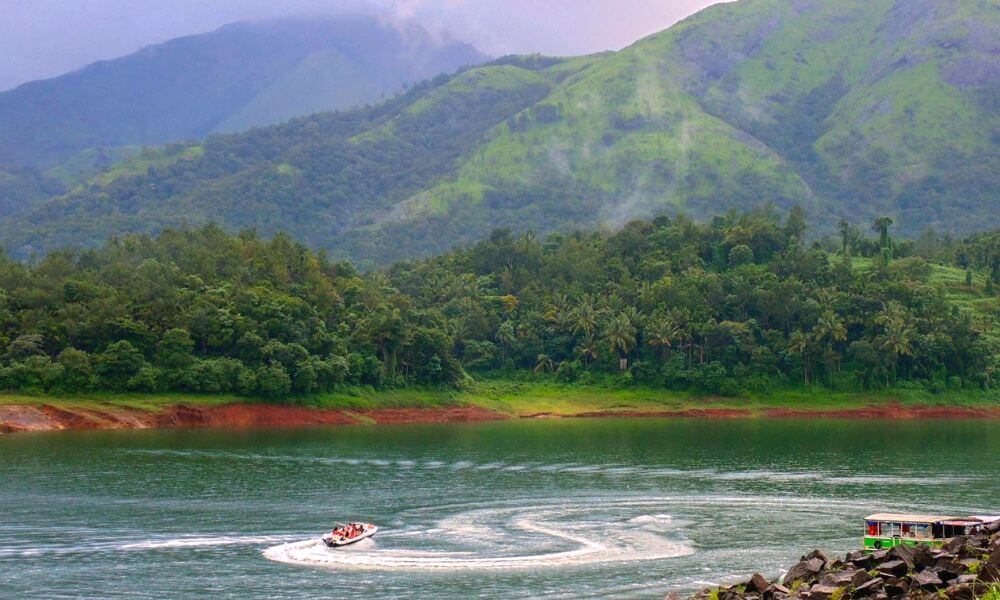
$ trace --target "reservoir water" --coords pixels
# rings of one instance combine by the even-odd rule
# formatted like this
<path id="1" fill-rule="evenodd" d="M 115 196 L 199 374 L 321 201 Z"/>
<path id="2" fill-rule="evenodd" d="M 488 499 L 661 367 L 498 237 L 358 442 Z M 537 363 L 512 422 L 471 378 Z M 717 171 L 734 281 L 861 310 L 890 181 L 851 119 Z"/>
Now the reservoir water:
<path id="1" fill-rule="evenodd" d="M 771 577 L 814 546 L 841 553 L 859 546 L 863 516 L 882 510 L 972 514 L 1000 514 L 1000 421 L 684 420 L 564 420 L 476 424 L 263 431 L 212 430 L 85 432 L 0 436 L 0 598 L 44 598 L 338 598 L 361 593 L 370 598 L 589 598 L 654 598 L 748 575 L 757 570 Z M 327 550 L 317 539 L 337 521 L 369 520 L 383 527 L 376 539 L 344 550 Z"/>

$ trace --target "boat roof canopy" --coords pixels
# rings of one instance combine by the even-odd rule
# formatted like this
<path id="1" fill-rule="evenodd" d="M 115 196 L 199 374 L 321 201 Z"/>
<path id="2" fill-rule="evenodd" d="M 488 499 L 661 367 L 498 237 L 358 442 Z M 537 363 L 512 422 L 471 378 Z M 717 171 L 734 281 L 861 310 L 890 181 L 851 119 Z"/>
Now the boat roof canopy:
<path id="1" fill-rule="evenodd" d="M 959 520 L 959 517 L 949 516 L 937 516 L 910 514 L 877 513 L 866 517 L 866 521 L 894 522 L 919 523 L 926 523 L 931 524 L 943 521 Z"/>

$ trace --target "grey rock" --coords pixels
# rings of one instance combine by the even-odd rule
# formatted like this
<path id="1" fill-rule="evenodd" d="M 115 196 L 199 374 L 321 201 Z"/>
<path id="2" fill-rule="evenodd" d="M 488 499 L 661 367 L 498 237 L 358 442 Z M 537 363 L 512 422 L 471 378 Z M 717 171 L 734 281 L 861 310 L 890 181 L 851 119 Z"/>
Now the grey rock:
<path id="1" fill-rule="evenodd" d="M 911 579 L 915 584 L 925 589 L 936 589 L 943 586 L 944 583 L 938 574 L 938 573 L 929 569 L 926 569 L 912 576 Z"/>
<path id="2" fill-rule="evenodd" d="M 891 576 L 899 576 L 905 574 L 909 569 L 908 564 L 901 560 L 894 560 L 885 562 L 877 567 L 879 572 Z"/>
<path id="3" fill-rule="evenodd" d="M 943 548 L 945 551 L 956 555 L 961 553 L 966 544 L 967 536 L 958 536 L 953 538 L 946 543 Z"/>
<path id="4" fill-rule="evenodd" d="M 945 589 L 945 593 L 950 600 L 975 600 L 981 595 L 986 593 L 989 589 L 987 584 L 980 582 L 969 582 L 971 583 L 955 584 Z"/>
<path id="5" fill-rule="evenodd" d="M 827 600 L 832 596 L 842 590 L 842 588 L 835 586 L 829 586 L 820 584 L 813 586 L 810 590 L 810 597 L 814 600 Z"/>
<path id="6" fill-rule="evenodd" d="M 996 551 L 991 554 L 989 559 L 982 563 L 980 567 L 979 577 L 982 581 L 989 582 L 1000 582 L 1000 551 Z"/>
<path id="7" fill-rule="evenodd" d="M 913 567 L 916 569 L 925 569 L 932 566 L 936 561 L 936 556 L 933 549 L 926 545 L 920 545 L 915 548 L 913 552 Z"/>
<path id="8" fill-rule="evenodd" d="M 893 598 L 904 595 L 909 591 L 909 585 L 904 579 L 896 578 L 891 580 L 887 580 L 884 586 L 884 590 L 888 594 L 890 598 Z"/>
<path id="9" fill-rule="evenodd" d="M 961 563 L 950 558 L 942 557 L 937 560 L 933 568 L 943 580 L 948 581 L 955 579 L 959 575 L 967 571 L 967 567 Z"/>
<path id="10" fill-rule="evenodd" d="M 888 557 L 891 560 L 896 560 L 903 561 L 908 567 L 912 568 L 914 565 L 915 549 L 906 545 L 897 545 L 889 550 Z"/>
<path id="11" fill-rule="evenodd" d="M 769 583 L 761 574 L 755 573 L 747 583 L 745 588 L 747 592 L 762 594 L 769 588 Z"/>
<path id="12" fill-rule="evenodd" d="M 801 561 L 792 567 L 781 581 L 786 585 L 799 581 L 810 581 L 814 580 L 817 574 L 822 570 L 824 563 L 820 558 L 812 558 Z"/>
<path id="13" fill-rule="evenodd" d="M 873 579 L 866 571 L 862 570 L 857 570 L 852 576 L 850 582 L 852 586 L 856 588 L 861 586 L 873 580 Z"/>
<path id="14" fill-rule="evenodd" d="M 829 572 L 824 574 L 820 579 L 820 584 L 843 587 L 852 583 L 853 579 L 856 574 L 864 571 L 856 570 L 843 570 L 845 571 Z"/>
<path id="15" fill-rule="evenodd" d="M 882 591 L 882 586 L 885 581 L 881 578 L 873 578 L 868 581 L 855 587 L 851 594 L 852 598 L 860 598 L 872 595 Z"/>

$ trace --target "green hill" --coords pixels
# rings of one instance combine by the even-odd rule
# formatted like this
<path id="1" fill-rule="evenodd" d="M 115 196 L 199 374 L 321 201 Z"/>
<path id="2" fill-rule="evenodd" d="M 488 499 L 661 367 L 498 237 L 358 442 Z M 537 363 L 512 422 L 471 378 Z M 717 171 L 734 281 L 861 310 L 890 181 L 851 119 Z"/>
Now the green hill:
<path id="1" fill-rule="evenodd" d="M 369 16 L 343 16 L 285 19 L 233 24 L 209 33 L 180 38 L 145 48 L 124 58 L 96 63 L 79 71 L 49 80 L 32 82 L 0 94 L 0 164 L 45 166 L 60 162 L 90 148 L 158 144 L 277 123 L 298 116 L 373 102 L 402 90 L 405 84 L 487 59 L 467 44 L 438 40 L 413 23 L 386 23 Z"/>
<path id="2" fill-rule="evenodd" d="M 864 0 L 744 0 L 716 6 L 622 51 L 572 59 L 513 57 L 428 82 L 377 107 L 308 117 L 283 125 L 230 136 L 215 136 L 184 151 L 171 150 L 156 161 L 129 164 L 4 226 L 6 245 L 20 255 L 67 244 L 91 244 L 110 235 L 213 220 L 231 228 L 253 227 L 265 235 L 281 230 L 340 256 L 378 263 L 427 254 L 480 239 L 495 226 L 541 232 L 599 225 L 617 226 L 633 218 L 683 211 L 702 217 L 770 202 L 783 210 L 797 203 L 829 228 L 841 218 L 866 225 L 876 215 L 890 214 L 903 234 L 912 235 L 929 226 L 955 233 L 1000 226 L 997 196 L 1000 185 L 1000 81 L 996 59 L 1000 46 L 1000 7 L 992 0 Z"/>

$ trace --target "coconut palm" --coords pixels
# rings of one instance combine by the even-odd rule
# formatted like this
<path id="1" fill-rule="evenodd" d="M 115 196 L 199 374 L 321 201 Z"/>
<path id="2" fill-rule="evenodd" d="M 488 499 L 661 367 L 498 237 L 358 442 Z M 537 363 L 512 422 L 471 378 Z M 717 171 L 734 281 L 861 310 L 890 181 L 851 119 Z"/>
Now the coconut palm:
<path id="1" fill-rule="evenodd" d="M 889 229 L 894 223 L 893 219 L 887 216 L 880 216 L 874 220 L 872 227 L 873 230 L 879 233 L 880 239 L 880 247 L 885 248 L 889 247 Z"/>
<path id="2" fill-rule="evenodd" d="M 883 326 L 884 334 L 880 339 L 879 348 L 891 354 L 893 365 L 893 377 L 895 378 L 900 357 L 904 355 L 913 356 L 912 338 L 914 332 L 910 316 L 903 305 L 894 300 L 888 302 L 883 310 L 876 318 L 876 324 Z"/>
<path id="3" fill-rule="evenodd" d="M 813 331 L 815 339 L 818 341 L 827 340 L 829 346 L 832 346 L 835 342 L 847 340 L 847 330 L 839 316 L 834 311 L 827 311 L 820 316 Z"/>
<path id="4" fill-rule="evenodd" d="M 582 357 L 584 362 L 585 367 L 589 368 L 590 362 L 597 359 L 599 355 L 599 345 L 592 335 L 584 338 L 584 339 L 575 349 L 576 353 Z"/>
<path id="5" fill-rule="evenodd" d="M 839 230 L 841 235 L 842 245 L 842 252 L 844 256 L 850 254 L 850 249 L 853 231 L 853 229 L 848 220 L 842 219 L 839 223 Z"/>
<path id="6" fill-rule="evenodd" d="M 536 360 L 536 364 L 533 370 L 535 374 L 546 372 L 553 372 L 556 366 L 554 361 L 546 354 L 539 354 Z"/>
<path id="7" fill-rule="evenodd" d="M 679 327 L 668 317 L 662 317 L 653 321 L 647 332 L 647 343 L 652 346 L 660 349 L 664 356 L 664 359 L 669 358 L 670 351 L 679 337 Z"/>
<path id="8" fill-rule="evenodd" d="M 827 357 L 836 357 L 834 363 L 839 372 L 839 355 L 834 349 L 835 342 L 841 342 L 847 340 L 847 330 L 839 316 L 830 309 L 822 314 L 813 330 L 813 336 L 817 342 L 827 341 Z"/>
<path id="9" fill-rule="evenodd" d="M 812 339 L 810 335 L 800 330 L 795 330 L 789 338 L 789 345 L 788 349 L 791 353 L 802 357 L 803 363 L 804 382 L 807 387 L 810 382 Z"/>
<path id="10" fill-rule="evenodd" d="M 582 335 L 586 338 L 593 337 L 598 327 L 600 316 L 600 311 L 595 307 L 595 303 L 593 297 L 589 295 L 583 295 L 572 311 L 573 321 L 573 333 L 576 335 Z"/>
<path id="11" fill-rule="evenodd" d="M 516 331 L 513 323 L 509 321 L 504 321 L 499 327 L 496 334 L 496 338 L 500 349 L 500 353 L 501 365 L 506 362 L 507 356 L 510 348 L 516 339 Z"/>
<path id="12" fill-rule="evenodd" d="M 543 315 L 545 319 L 553 324 L 559 332 L 567 332 L 573 329 L 574 323 L 573 314 L 568 297 L 564 294 L 560 294 L 555 296 Z"/>
<path id="13" fill-rule="evenodd" d="M 637 333 L 635 327 L 626 315 L 619 313 L 609 321 L 605 331 L 605 336 L 611 352 L 618 354 L 620 369 L 624 371 L 628 368 L 628 355 L 636 346 Z"/>

